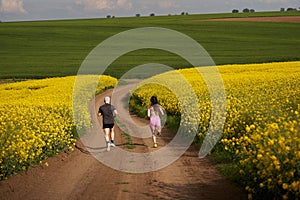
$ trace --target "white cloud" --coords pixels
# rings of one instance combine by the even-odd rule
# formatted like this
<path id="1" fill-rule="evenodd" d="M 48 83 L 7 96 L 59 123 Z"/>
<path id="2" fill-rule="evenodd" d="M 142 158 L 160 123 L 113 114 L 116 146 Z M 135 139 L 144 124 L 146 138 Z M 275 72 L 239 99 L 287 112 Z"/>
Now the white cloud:
<path id="1" fill-rule="evenodd" d="M 128 2 L 126 1 L 128 0 L 119 0 L 115 1 L 107 0 L 77 0 L 76 3 L 76 4 L 81 5 L 83 6 L 85 10 L 89 11 L 102 10 L 110 10 L 119 8 L 124 9 L 131 9 L 132 7 L 132 3 Z"/>
<path id="2" fill-rule="evenodd" d="M 178 5 L 173 2 L 169 0 L 163 0 L 165 1 L 160 1 L 159 4 L 160 7 L 165 9 L 178 7 Z"/>
<path id="3" fill-rule="evenodd" d="M 0 12 L 11 13 L 18 13 L 25 14 L 28 12 L 24 9 L 23 4 L 23 0 L 2 0 L 1 3 Z"/>
<path id="4" fill-rule="evenodd" d="M 77 0 L 76 3 L 76 4 L 81 5 L 83 5 L 85 10 L 89 11 L 96 10 L 103 10 L 112 9 L 113 6 L 111 2 L 107 0 Z"/>
<path id="5" fill-rule="evenodd" d="M 272 4 L 273 3 L 286 3 L 289 1 L 287 0 L 259 0 L 259 2 L 264 3 Z"/>
<path id="6" fill-rule="evenodd" d="M 128 9 L 132 9 L 132 3 L 129 2 L 129 3 L 125 0 L 117 0 L 117 6 L 121 8 Z"/>

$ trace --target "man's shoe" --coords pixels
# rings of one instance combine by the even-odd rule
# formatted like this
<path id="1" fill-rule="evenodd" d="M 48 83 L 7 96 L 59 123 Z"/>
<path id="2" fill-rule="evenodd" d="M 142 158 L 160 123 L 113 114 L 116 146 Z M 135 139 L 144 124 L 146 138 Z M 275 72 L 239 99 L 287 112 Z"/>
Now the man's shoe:
<path id="1" fill-rule="evenodd" d="M 113 147 L 117 146 L 115 145 L 114 142 L 110 142 L 110 146 Z"/>
<path id="2" fill-rule="evenodd" d="M 107 146 L 107 151 L 110 151 L 110 147 L 111 145 L 108 141 Z"/>

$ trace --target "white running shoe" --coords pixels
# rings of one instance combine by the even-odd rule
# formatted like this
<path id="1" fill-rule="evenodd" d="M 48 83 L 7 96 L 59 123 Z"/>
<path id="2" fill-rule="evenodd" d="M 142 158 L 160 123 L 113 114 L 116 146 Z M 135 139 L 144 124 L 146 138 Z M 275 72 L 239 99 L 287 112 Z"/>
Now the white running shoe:
<path id="1" fill-rule="evenodd" d="M 110 142 L 110 146 L 113 147 L 117 146 L 112 142 Z"/>
<path id="2" fill-rule="evenodd" d="M 109 142 L 107 144 L 107 151 L 110 151 L 110 146 L 111 146 Z"/>

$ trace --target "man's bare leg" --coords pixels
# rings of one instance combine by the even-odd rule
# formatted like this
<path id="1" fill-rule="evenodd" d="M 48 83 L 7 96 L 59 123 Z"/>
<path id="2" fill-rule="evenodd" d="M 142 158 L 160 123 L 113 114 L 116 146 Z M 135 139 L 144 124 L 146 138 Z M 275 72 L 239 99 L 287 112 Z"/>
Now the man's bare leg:
<path id="1" fill-rule="evenodd" d="M 107 151 L 110 151 L 110 140 L 109 135 L 110 129 L 109 128 L 105 128 L 104 130 L 106 143 L 107 143 Z"/>

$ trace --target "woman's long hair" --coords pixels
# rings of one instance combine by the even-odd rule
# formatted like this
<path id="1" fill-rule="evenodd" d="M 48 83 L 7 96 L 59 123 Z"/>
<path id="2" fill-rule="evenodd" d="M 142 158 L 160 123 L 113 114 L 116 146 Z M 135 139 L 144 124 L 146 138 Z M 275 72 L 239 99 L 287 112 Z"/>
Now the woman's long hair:
<path id="1" fill-rule="evenodd" d="M 156 96 L 152 96 L 150 99 L 151 105 L 158 104 L 158 100 Z"/>

